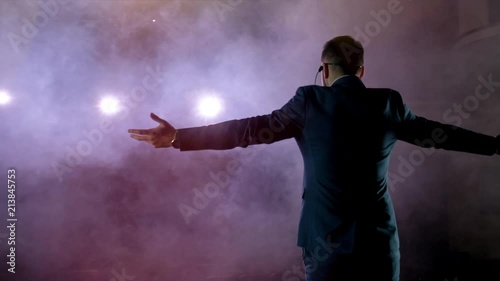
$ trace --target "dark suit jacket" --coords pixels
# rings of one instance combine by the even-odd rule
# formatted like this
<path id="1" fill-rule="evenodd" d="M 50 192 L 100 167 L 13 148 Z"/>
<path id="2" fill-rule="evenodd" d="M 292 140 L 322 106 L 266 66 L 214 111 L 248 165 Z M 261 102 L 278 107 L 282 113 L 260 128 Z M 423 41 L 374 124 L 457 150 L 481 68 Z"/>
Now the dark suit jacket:
<path id="1" fill-rule="evenodd" d="M 298 246 L 313 249 L 325 246 L 325 242 L 335 245 L 337 253 L 376 253 L 380 256 L 391 257 L 395 260 L 399 258 L 399 243 L 395 216 L 386 179 L 391 151 L 396 141 L 400 140 L 422 146 L 487 155 L 493 155 L 497 150 L 495 138 L 450 125 L 446 125 L 414 115 L 404 103 L 399 93 L 390 89 L 366 88 L 357 76 L 347 76 L 339 79 L 330 87 L 312 86 L 299 87 L 293 98 L 280 109 L 268 115 L 228 121 L 213 125 L 178 130 L 178 140 L 174 146 L 184 151 L 207 149 L 219 150 L 264 143 L 268 144 L 289 138 L 295 138 L 304 159 L 303 202 L 298 234 Z"/>

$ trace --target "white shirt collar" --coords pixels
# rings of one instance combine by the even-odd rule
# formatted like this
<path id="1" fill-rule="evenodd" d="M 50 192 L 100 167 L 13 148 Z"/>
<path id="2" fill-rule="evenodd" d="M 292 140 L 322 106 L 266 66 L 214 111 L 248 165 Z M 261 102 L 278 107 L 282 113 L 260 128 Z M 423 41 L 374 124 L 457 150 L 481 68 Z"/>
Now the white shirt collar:
<path id="1" fill-rule="evenodd" d="M 331 86 L 338 80 L 345 77 L 349 76 L 351 75 L 344 75 L 340 76 L 334 80 L 332 84 L 329 86 Z"/>

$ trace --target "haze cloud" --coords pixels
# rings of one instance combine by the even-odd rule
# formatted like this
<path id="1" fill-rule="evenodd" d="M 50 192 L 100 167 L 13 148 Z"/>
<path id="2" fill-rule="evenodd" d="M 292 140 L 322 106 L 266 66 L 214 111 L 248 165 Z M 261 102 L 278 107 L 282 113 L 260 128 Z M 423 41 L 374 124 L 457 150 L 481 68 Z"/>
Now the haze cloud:
<path id="1" fill-rule="evenodd" d="M 301 250 L 295 245 L 301 204 L 302 160 L 293 139 L 274 144 L 229 151 L 180 152 L 173 150 L 157 150 L 129 138 L 127 129 L 156 127 L 148 115 L 152 111 L 177 127 L 190 127 L 269 113 L 289 100 L 299 86 L 313 84 L 323 43 L 334 36 L 362 31 L 366 36 L 366 85 L 373 87 L 388 87 L 398 90 L 415 113 L 443 122 L 443 112 L 473 93 L 479 76 L 487 77 L 496 71 L 497 63 L 487 67 L 473 59 L 475 55 L 450 52 L 457 36 L 456 7 L 441 1 L 401 1 L 397 7 L 394 1 L 263 0 L 249 1 L 65 1 L 45 0 L 41 3 L 33 1 L 0 1 L 0 89 L 12 95 L 12 103 L 0 107 L 1 130 L 0 169 L 16 168 L 18 177 L 17 200 L 17 270 L 29 280 L 117 280 L 122 269 L 137 280 L 282 280 L 283 273 L 301 265 Z M 498 160 L 439 151 L 425 159 L 405 181 L 392 187 L 401 234 L 404 274 L 445 250 L 450 230 L 442 223 L 458 212 L 453 204 L 479 190 L 468 192 L 467 187 L 480 185 L 487 197 L 498 198 L 498 168 Z M 467 128 L 493 135 L 500 132 L 498 121 L 498 93 L 494 93 L 462 122 Z M 201 94 L 215 91 L 225 104 L 222 114 L 212 119 L 202 118 L 195 113 L 196 104 Z M 99 100 L 107 94 L 130 101 L 118 116 L 105 116 L 98 109 Z M 195 207 L 196 190 L 203 190 L 209 183 L 221 186 L 219 194 Z M 397 174 L 400 156 L 407 159 L 415 147 L 399 143 L 393 155 L 390 171 Z M 188 206 L 197 210 L 186 223 L 179 206 Z M 463 70 L 463 61 L 473 62 L 472 68 Z M 379 29 L 366 29 L 370 22 L 378 23 Z M 228 173 L 228 164 L 239 169 L 235 174 Z M 1 239 L 1 253 L 7 253 L 7 244 Z M 466 221 L 472 225 L 477 215 L 470 215 Z M 493 213 L 499 211 L 492 205 L 486 208 Z M 500 251 L 494 250 L 489 255 L 499 257 Z M 3 188 L 0 194 L 5 199 L 8 192 Z M 226 182 L 220 177 L 221 173 L 229 176 Z M 145 86 L 145 77 L 154 87 Z M 135 92 L 141 86 L 146 92 Z"/>

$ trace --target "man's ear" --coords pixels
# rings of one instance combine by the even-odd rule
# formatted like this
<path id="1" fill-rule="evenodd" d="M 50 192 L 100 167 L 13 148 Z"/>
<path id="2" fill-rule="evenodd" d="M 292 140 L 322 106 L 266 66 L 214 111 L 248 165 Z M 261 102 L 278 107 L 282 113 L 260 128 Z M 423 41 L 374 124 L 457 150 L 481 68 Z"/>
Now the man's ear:
<path id="1" fill-rule="evenodd" d="M 361 79 L 364 75 L 365 70 L 364 66 L 360 66 L 361 70 L 359 78 L 360 77 Z"/>
<path id="2" fill-rule="evenodd" d="M 323 63 L 323 77 L 326 79 L 330 78 L 329 77 L 329 69 L 328 64 L 324 63 Z"/>

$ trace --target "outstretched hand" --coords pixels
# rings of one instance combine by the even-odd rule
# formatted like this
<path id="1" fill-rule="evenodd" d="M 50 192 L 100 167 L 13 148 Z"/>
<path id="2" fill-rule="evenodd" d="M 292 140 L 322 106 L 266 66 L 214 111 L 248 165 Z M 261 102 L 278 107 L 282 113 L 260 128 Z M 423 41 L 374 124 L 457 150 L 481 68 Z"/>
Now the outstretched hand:
<path id="1" fill-rule="evenodd" d="M 160 124 L 155 128 L 147 129 L 129 129 L 128 131 L 131 137 L 139 141 L 144 141 L 149 143 L 155 147 L 155 148 L 168 147 L 172 146 L 172 143 L 176 135 L 176 129 L 166 121 L 160 118 L 152 112 L 149 116 L 154 120 Z"/>

